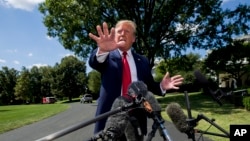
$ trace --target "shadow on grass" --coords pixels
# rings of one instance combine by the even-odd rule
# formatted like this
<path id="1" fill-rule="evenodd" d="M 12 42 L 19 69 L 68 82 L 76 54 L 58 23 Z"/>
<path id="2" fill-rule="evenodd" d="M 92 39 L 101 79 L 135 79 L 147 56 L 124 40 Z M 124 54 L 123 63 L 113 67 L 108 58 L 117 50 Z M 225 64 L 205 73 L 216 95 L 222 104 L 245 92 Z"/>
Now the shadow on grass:
<path id="1" fill-rule="evenodd" d="M 12 110 L 0 110 L 0 112 L 7 112 Z"/>
<path id="2" fill-rule="evenodd" d="M 215 101 L 210 97 L 212 96 L 205 95 L 199 92 L 200 93 L 189 93 L 188 96 L 191 110 L 199 111 L 204 112 L 211 112 L 219 114 L 228 114 L 232 113 L 232 110 L 235 109 L 234 105 L 227 102 L 223 101 L 223 105 L 221 106 Z M 174 93 L 172 94 L 167 94 L 165 97 L 161 98 L 162 97 L 157 98 L 163 109 L 165 110 L 165 109 L 169 103 L 174 102 L 180 104 L 183 109 L 187 109 L 186 104 L 185 95 L 181 93 Z M 233 113 L 238 112 L 234 110 Z"/>

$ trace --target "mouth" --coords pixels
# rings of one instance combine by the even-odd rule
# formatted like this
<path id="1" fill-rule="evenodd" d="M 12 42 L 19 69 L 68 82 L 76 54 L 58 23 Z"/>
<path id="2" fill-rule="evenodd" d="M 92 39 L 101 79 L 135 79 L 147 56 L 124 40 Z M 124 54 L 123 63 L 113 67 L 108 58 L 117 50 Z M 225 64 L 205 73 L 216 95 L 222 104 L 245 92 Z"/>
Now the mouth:
<path id="1" fill-rule="evenodd" d="M 122 37 L 120 37 L 119 40 L 119 42 L 123 42 L 122 41 L 126 42 L 126 39 Z"/>

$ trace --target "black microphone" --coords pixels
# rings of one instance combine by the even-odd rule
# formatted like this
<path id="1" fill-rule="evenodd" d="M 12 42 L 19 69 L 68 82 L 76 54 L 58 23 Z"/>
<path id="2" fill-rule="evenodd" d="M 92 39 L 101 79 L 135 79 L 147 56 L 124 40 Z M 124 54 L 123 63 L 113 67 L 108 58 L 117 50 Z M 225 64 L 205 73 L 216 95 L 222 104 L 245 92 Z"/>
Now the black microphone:
<path id="1" fill-rule="evenodd" d="M 144 82 L 140 81 L 136 81 L 131 83 L 128 89 L 128 94 L 133 97 L 136 97 L 137 101 L 140 100 L 141 100 L 144 108 L 147 112 L 148 114 L 149 112 L 148 117 L 152 118 L 154 121 L 154 125 L 152 126 L 156 125 L 160 127 L 158 128 L 162 130 L 161 131 L 163 138 L 169 141 L 172 141 L 163 123 L 164 123 L 164 121 L 161 115 L 161 107 L 159 103 L 155 97 L 152 92 L 148 91 L 147 86 Z M 155 131 L 154 129 L 149 135 L 147 140 L 151 140 L 151 138 L 153 138 Z M 147 123 L 144 123 L 144 127 L 146 124 Z"/>
<path id="2" fill-rule="evenodd" d="M 140 81 L 135 81 L 131 83 L 128 87 L 128 95 L 134 99 L 138 101 L 141 101 L 143 97 L 145 97 L 147 94 L 148 90 L 147 86 L 144 82 Z"/>
<path id="3" fill-rule="evenodd" d="M 222 91 L 214 90 L 216 91 L 212 90 L 212 89 L 210 85 L 211 85 L 209 81 L 208 81 L 204 75 L 202 75 L 200 71 L 196 70 L 194 73 L 194 77 L 195 76 L 197 81 L 202 85 L 204 91 L 208 93 L 209 93 L 209 94 L 212 98 L 213 100 L 217 102 L 220 106 L 222 106 L 222 102 L 220 101 L 220 97 L 221 98 L 223 94 L 222 94 L 218 96 L 215 95 L 219 94 L 217 93 Z"/>
<path id="4" fill-rule="evenodd" d="M 182 133 L 183 133 L 187 134 L 188 138 L 192 138 L 194 141 L 195 136 L 194 134 L 195 132 L 194 127 L 198 125 L 197 124 L 198 120 L 196 119 L 188 119 L 181 108 L 181 106 L 177 103 L 171 102 L 166 108 L 166 112 L 167 114 L 170 118 L 177 129 Z"/>
<path id="5" fill-rule="evenodd" d="M 168 106 L 166 108 L 166 112 L 167 114 L 170 118 L 175 126 L 180 132 L 185 133 L 189 131 L 190 129 L 190 128 L 187 121 L 187 116 L 186 116 L 181 108 L 181 106 L 177 103 L 173 103 L 175 102 L 168 104 Z"/>
<path id="6" fill-rule="evenodd" d="M 133 98 L 137 99 L 137 101 L 140 101 L 142 98 L 144 101 L 145 102 L 149 102 L 147 103 L 151 105 L 149 105 L 152 109 L 152 111 L 161 111 L 161 107 L 159 103 L 155 97 L 152 92 L 148 91 L 147 86 L 144 82 L 140 81 L 135 81 L 131 83 L 128 88 L 128 95 L 132 97 Z"/>
<path id="7" fill-rule="evenodd" d="M 128 96 L 121 96 L 115 99 L 115 100 L 112 105 L 111 110 L 115 109 L 118 107 L 129 107 L 126 111 L 122 111 L 114 115 L 110 116 L 107 120 L 104 130 L 97 136 L 103 136 L 107 134 L 113 136 L 112 139 L 119 139 L 125 136 L 126 136 L 127 140 L 138 140 L 138 136 L 136 135 L 137 133 L 140 137 L 141 136 L 146 133 L 146 129 L 145 131 L 147 121 L 146 120 L 147 118 L 144 109 L 141 105 L 145 96 L 146 96 L 148 92 L 147 85 L 145 84 L 141 81 L 134 81 L 129 85 L 128 90 Z M 137 130 L 133 133 L 130 132 L 135 130 L 133 129 Z M 142 125 L 146 125 L 143 128 Z"/>

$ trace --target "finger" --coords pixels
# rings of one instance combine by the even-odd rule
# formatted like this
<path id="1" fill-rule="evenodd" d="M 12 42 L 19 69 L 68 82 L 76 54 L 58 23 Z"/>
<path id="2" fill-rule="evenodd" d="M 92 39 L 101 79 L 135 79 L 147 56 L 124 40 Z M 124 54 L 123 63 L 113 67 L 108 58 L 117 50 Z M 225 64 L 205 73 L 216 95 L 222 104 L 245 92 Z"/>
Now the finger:
<path id="1" fill-rule="evenodd" d="M 115 29 L 113 28 L 111 28 L 110 33 L 110 38 L 113 39 L 115 38 Z"/>
<path id="2" fill-rule="evenodd" d="M 180 87 L 175 87 L 174 85 L 173 89 L 178 90 L 179 88 Z"/>
<path id="3" fill-rule="evenodd" d="M 99 37 L 96 36 L 91 33 L 89 33 L 89 37 L 97 42 L 97 41 Z"/>
<path id="4" fill-rule="evenodd" d="M 98 25 L 97 24 L 96 29 L 100 38 L 101 37 L 103 36 L 103 32 L 100 25 Z"/>
<path id="5" fill-rule="evenodd" d="M 169 76 L 169 72 L 167 72 L 164 77 L 163 79 L 167 79 Z"/>
<path id="6" fill-rule="evenodd" d="M 185 79 L 181 77 L 179 78 L 172 79 L 172 80 L 177 81 L 183 81 Z"/>
<path id="7" fill-rule="evenodd" d="M 176 75 L 171 78 L 174 79 L 182 78 L 182 76 L 180 75 Z"/>
<path id="8" fill-rule="evenodd" d="M 175 81 L 174 86 L 178 86 L 182 84 L 182 82 L 176 82 Z"/>
<path id="9" fill-rule="evenodd" d="M 174 75 L 176 76 L 172 76 L 175 77 L 183 77 L 180 75 Z"/>
<path id="10" fill-rule="evenodd" d="M 104 22 L 103 25 L 103 31 L 105 36 L 108 36 L 109 34 L 108 26 L 106 22 Z"/>

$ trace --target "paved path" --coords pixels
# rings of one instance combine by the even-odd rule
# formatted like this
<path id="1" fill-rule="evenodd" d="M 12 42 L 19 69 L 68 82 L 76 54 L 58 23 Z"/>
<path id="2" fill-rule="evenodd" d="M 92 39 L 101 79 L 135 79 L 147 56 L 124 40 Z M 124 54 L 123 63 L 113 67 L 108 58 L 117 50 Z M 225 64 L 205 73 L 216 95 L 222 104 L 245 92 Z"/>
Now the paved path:
<path id="1" fill-rule="evenodd" d="M 65 129 L 66 128 L 74 126 L 79 124 L 80 123 L 85 123 L 90 120 L 94 118 L 94 114 L 96 109 L 96 104 L 87 104 L 89 103 L 81 104 L 77 102 L 75 103 L 71 103 L 70 106 L 69 110 L 66 111 L 59 114 L 43 120 L 23 127 L 13 130 L 3 134 L 0 134 L 0 141 L 33 141 L 44 137 Z M 71 133 L 56 139 L 54 140 L 57 141 L 85 141 L 94 135 L 93 134 L 94 124 L 92 124 L 85 127 L 75 131 Z M 186 134 L 181 133 L 175 128 L 173 124 L 169 122 L 165 122 L 165 126 L 172 140 L 173 141 L 193 141 L 190 139 L 188 139 Z M 162 137 L 160 137 L 158 131 L 152 141 L 163 141 Z M 148 129 L 148 131 L 151 131 L 152 120 L 149 120 Z M 204 141 L 208 141 L 206 138 Z"/>

